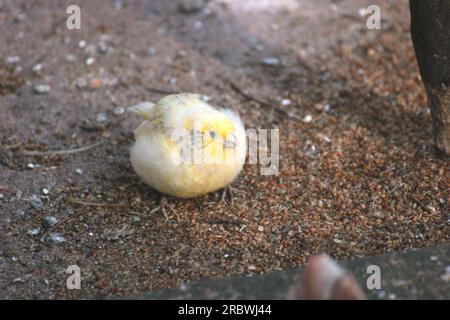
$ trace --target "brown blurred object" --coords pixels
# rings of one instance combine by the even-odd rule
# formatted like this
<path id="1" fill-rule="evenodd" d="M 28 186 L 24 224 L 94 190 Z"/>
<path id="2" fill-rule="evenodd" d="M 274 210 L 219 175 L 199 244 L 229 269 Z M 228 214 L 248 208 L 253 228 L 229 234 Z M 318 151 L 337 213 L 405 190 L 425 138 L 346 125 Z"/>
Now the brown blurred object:
<path id="1" fill-rule="evenodd" d="M 430 109 L 433 122 L 435 141 L 438 149 L 450 157 L 450 1 L 446 0 L 410 0 L 411 26 L 411 34 L 420 71 L 423 83 L 425 87 L 428 99 L 428 104 Z"/>
<path id="2" fill-rule="evenodd" d="M 291 289 L 288 293 L 287 299 L 292 300 L 362 300 L 366 299 L 364 294 L 353 276 L 340 267 L 332 258 L 325 254 L 322 254 L 311 257 L 305 269 L 300 275 Z"/>

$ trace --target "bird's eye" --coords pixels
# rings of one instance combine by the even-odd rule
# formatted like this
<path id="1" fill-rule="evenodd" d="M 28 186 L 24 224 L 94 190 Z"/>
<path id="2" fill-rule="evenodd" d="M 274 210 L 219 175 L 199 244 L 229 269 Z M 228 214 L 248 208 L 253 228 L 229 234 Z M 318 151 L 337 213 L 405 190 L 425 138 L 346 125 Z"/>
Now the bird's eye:
<path id="1" fill-rule="evenodd" d="M 216 132 L 214 131 L 209 131 L 209 133 L 210 137 L 214 139 L 216 136 Z"/>

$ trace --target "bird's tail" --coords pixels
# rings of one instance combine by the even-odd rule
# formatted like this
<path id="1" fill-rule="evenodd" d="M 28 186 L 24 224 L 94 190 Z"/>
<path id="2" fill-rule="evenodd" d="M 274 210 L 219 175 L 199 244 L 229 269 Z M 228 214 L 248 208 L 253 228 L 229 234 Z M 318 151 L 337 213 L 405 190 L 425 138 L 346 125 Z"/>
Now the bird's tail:
<path id="1" fill-rule="evenodd" d="M 128 108 L 128 110 L 137 114 L 141 117 L 147 120 L 151 119 L 150 118 L 151 111 L 155 104 L 149 101 L 144 101 Z"/>

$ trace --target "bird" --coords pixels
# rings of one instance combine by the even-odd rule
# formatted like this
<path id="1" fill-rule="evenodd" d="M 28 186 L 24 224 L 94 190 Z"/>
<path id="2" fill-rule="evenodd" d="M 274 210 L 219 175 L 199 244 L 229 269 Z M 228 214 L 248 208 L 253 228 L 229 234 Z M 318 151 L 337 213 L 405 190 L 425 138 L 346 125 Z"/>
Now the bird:
<path id="1" fill-rule="evenodd" d="M 241 171 L 245 162 L 247 146 L 245 127 L 238 113 L 226 108 L 217 108 L 210 105 L 202 95 L 190 93 L 180 93 L 167 95 L 155 103 L 145 102 L 129 108 L 144 120 L 134 132 L 135 141 L 130 150 L 130 159 L 133 169 L 142 180 L 152 188 L 163 194 L 180 198 L 195 198 L 222 189 L 226 191 L 228 186 L 234 181 Z M 161 203 L 162 209 L 167 200 L 163 197 Z"/>

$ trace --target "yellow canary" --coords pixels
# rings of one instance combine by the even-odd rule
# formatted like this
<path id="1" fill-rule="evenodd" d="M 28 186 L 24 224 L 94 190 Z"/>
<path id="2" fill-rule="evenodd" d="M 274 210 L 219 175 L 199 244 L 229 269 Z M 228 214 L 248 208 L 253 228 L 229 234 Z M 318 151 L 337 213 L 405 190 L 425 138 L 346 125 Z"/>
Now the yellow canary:
<path id="1" fill-rule="evenodd" d="M 169 95 L 163 98 L 155 104 L 148 102 L 139 104 L 130 109 L 145 119 L 135 132 L 135 142 L 130 151 L 132 167 L 145 183 L 161 193 L 183 198 L 196 197 L 226 187 L 237 177 L 243 166 L 246 155 L 246 135 L 244 126 L 238 114 L 228 109 L 216 109 L 203 100 L 201 95 L 185 93 Z"/>

